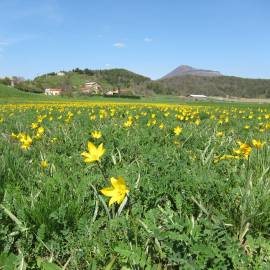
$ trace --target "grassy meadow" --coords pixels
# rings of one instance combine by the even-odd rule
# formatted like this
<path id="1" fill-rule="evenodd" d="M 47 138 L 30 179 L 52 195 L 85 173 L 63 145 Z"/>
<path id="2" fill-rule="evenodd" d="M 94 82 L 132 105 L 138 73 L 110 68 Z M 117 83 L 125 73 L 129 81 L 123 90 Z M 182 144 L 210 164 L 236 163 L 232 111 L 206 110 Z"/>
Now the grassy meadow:
<path id="1" fill-rule="evenodd" d="M 133 103 L 176 103 L 184 103 L 183 99 L 176 97 L 163 95 L 159 95 L 147 97 L 143 97 L 139 99 L 120 98 L 116 97 L 113 98 L 100 96 L 78 96 L 73 98 L 69 97 L 55 96 L 47 96 L 41 93 L 34 93 L 22 91 L 18 89 L 4 85 L 0 83 L 0 104 L 19 103 L 32 103 L 34 102 L 43 103 L 72 102 L 70 101 L 77 102 L 86 102 L 84 101 L 93 102 L 105 103 L 110 102 Z"/>
<path id="2" fill-rule="evenodd" d="M 181 104 L 114 103 L 110 101 L 96 102 L 55 101 L 53 102 L 1 103 L 0 111 L 0 269 L 123 269 L 270 269 L 270 195 L 269 147 L 270 107 L 259 105 Z"/>

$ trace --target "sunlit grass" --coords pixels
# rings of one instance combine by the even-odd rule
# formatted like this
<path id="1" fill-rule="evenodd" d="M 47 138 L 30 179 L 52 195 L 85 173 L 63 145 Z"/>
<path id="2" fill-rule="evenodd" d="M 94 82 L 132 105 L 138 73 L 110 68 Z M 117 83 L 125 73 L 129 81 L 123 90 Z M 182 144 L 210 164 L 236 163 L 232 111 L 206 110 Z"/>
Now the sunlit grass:
<path id="1" fill-rule="evenodd" d="M 269 142 L 270 112 L 268 107 L 234 105 L 226 106 L 206 104 L 191 105 L 134 103 L 71 101 L 61 101 L 57 102 L 2 104 L 0 108 L 0 249 L 13 260 L 33 268 L 44 267 L 52 262 L 56 265 L 70 269 L 120 269 L 240 269 L 268 269 L 270 257 L 269 230 L 270 226 Z"/>

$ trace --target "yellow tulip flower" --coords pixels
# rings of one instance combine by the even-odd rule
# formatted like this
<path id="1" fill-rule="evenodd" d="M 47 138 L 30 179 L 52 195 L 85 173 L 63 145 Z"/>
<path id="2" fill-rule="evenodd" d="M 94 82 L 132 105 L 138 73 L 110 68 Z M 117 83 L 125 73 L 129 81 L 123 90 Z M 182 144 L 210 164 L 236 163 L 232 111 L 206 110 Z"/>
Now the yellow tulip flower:
<path id="1" fill-rule="evenodd" d="M 261 149 L 265 143 L 264 141 L 263 143 L 259 140 L 257 140 L 253 139 L 252 142 L 253 146 L 257 149 Z"/>
<path id="2" fill-rule="evenodd" d="M 99 131 L 93 131 L 91 134 L 92 138 L 98 139 L 102 137 L 102 133 Z"/>
<path id="3" fill-rule="evenodd" d="M 111 181 L 112 187 L 109 187 L 101 189 L 100 192 L 104 195 L 111 198 L 109 202 L 109 206 L 110 206 L 116 202 L 119 204 L 124 200 L 129 191 L 127 188 L 125 181 L 123 178 L 124 177 L 118 177 L 118 179 L 111 177 Z"/>
<path id="4" fill-rule="evenodd" d="M 104 154 L 105 150 L 102 143 L 97 147 L 91 142 L 89 140 L 88 145 L 88 152 L 82 152 L 81 155 L 82 156 L 85 158 L 84 161 L 86 163 L 91 163 L 96 161 L 100 161 L 101 156 Z"/>
<path id="5" fill-rule="evenodd" d="M 48 168 L 48 166 L 49 166 L 47 161 L 46 160 L 42 160 L 40 164 L 41 168 L 44 169 Z"/>
<path id="6" fill-rule="evenodd" d="M 174 128 L 174 132 L 176 136 L 179 136 L 181 134 L 182 130 L 183 129 L 179 126 L 178 126 Z"/>

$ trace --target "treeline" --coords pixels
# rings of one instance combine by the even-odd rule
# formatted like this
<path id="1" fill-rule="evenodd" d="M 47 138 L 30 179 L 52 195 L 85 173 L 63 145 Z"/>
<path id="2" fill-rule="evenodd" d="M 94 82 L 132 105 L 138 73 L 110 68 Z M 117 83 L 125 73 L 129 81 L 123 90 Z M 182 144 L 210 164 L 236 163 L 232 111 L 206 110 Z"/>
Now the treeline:
<path id="1" fill-rule="evenodd" d="M 229 76 L 211 77 L 204 77 L 187 75 L 187 76 L 176 77 L 160 80 L 146 86 L 150 89 L 154 89 L 155 93 L 162 94 L 184 95 L 195 94 L 202 94 L 210 96 L 231 96 L 240 97 L 255 98 L 259 97 L 266 98 L 270 98 L 270 80 L 264 79 L 248 79 L 236 77 Z"/>
<path id="2" fill-rule="evenodd" d="M 28 92 L 39 93 L 43 93 L 44 91 L 44 89 L 42 85 L 34 81 L 30 80 L 26 80 L 15 84 L 16 88 L 23 91 Z"/>
<path id="3" fill-rule="evenodd" d="M 9 85 L 8 86 L 13 84 L 17 84 L 26 80 L 22 77 L 14 76 L 10 77 L 8 77 L 0 78 L 0 83 L 5 85 Z"/>
<path id="4" fill-rule="evenodd" d="M 11 85 L 11 79 L 8 77 L 4 77 L 6 78 L 0 78 L 0 83 L 6 85 Z"/>
<path id="5" fill-rule="evenodd" d="M 10 86 L 14 85 L 16 88 L 26 92 L 40 93 L 44 92 L 42 85 L 39 84 L 31 80 L 25 80 L 24 78 L 20 77 L 13 76 L 12 78 L 8 77 L 2 78 L 0 79 L 0 83 L 5 85 Z"/>
<path id="6" fill-rule="evenodd" d="M 131 87 L 135 85 L 138 85 L 146 81 L 150 81 L 150 78 L 143 76 L 127 70 L 123 69 L 111 69 L 99 70 L 81 69 L 77 68 L 71 71 L 79 74 L 83 74 L 96 77 L 97 81 L 104 81 L 108 84 L 116 88 L 120 88 L 123 87 L 127 88 Z"/>

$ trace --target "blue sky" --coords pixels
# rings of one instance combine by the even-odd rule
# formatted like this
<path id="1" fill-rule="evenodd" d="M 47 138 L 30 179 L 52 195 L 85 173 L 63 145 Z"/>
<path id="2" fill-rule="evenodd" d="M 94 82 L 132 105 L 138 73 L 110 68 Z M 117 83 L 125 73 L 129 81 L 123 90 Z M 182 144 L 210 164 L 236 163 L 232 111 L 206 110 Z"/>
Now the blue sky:
<path id="1" fill-rule="evenodd" d="M 157 79 L 181 64 L 185 64 L 200 68 L 217 70 L 226 75 L 257 78 L 270 78 L 270 0 L 264 0 L 135 0 L 41 0 L 0 0 L 0 76 L 11 75 L 21 75 L 27 78 L 31 78 L 50 71 L 69 70 L 76 67 L 98 69 L 120 67 Z"/>

